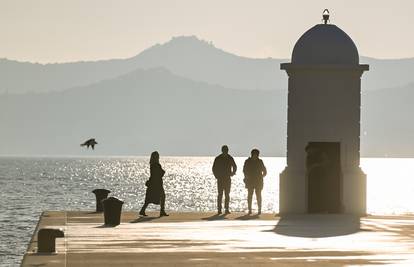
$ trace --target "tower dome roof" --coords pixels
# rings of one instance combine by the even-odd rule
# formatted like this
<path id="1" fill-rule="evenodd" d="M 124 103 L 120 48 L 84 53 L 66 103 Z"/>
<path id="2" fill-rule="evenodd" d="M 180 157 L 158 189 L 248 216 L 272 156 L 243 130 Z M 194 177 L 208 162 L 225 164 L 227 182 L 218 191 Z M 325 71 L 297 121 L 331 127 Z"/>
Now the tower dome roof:
<path id="1" fill-rule="evenodd" d="M 352 65 L 359 65 L 359 56 L 357 48 L 353 41 L 345 32 L 335 25 L 329 24 L 318 24 L 307 31 L 302 35 L 296 43 L 293 50 L 291 63 L 296 64 L 329 64 Z"/>

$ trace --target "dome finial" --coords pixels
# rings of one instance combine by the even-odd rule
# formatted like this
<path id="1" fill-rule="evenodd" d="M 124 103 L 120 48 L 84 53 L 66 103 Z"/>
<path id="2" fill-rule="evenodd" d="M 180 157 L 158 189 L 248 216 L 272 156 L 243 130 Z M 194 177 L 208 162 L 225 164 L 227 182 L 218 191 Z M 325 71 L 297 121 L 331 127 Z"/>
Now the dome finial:
<path id="1" fill-rule="evenodd" d="M 327 9 L 326 8 L 323 12 L 323 18 L 324 24 L 328 24 L 327 23 L 329 20 L 329 10 Z"/>

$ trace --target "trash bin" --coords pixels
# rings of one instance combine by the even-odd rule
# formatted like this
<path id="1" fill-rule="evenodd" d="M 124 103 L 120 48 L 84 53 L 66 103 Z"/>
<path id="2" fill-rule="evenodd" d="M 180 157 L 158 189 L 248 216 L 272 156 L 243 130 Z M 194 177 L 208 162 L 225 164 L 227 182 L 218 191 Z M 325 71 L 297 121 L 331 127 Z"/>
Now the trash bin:
<path id="1" fill-rule="evenodd" d="M 96 198 L 96 212 L 101 212 L 103 211 L 102 200 L 106 199 L 108 195 L 111 191 L 104 189 L 96 189 L 92 191 L 95 194 Z"/>
<path id="2" fill-rule="evenodd" d="M 124 202 L 114 197 L 110 197 L 103 200 L 102 199 L 104 214 L 104 219 L 105 225 L 110 226 L 116 226 L 120 224 L 121 213 L 122 211 L 122 206 Z"/>
<path id="3" fill-rule="evenodd" d="M 38 242 L 37 240 L 38 246 L 38 253 L 52 253 L 56 252 L 56 248 L 55 239 L 60 237 L 64 237 L 64 233 L 61 229 L 43 228 L 38 231 Z"/>

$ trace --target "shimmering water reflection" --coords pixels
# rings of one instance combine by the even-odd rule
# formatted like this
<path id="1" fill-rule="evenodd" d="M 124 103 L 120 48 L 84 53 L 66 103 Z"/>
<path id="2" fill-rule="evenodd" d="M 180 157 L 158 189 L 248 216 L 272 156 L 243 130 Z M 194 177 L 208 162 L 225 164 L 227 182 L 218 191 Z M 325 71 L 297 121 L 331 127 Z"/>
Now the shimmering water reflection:
<path id="1" fill-rule="evenodd" d="M 414 158 L 408 158 L 404 159 L 398 158 L 365 158 L 361 160 L 361 166 L 363 170 L 367 175 L 367 209 L 370 214 L 414 214 Z"/>

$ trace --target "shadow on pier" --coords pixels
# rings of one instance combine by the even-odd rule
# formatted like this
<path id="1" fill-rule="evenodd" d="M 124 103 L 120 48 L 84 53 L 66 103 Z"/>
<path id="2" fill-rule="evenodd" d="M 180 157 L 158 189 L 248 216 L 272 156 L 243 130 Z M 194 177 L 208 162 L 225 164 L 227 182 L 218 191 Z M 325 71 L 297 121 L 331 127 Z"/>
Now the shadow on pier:
<path id="1" fill-rule="evenodd" d="M 344 214 L 296 214 L 294 215 L 285 215 L 280 218 L 276 226 L 272 231 L 278 234 L 282 235 L 298 237 L 316 238 L 329 237 L 353 234 L 360 231 L 360 218 L 359 216 Z"/>
<path id="2" fill-rule="evenodd" d="M 226 220 L 230 219 L 237 220 L 249 220 L 260 219 L 260 216 L 256 214 L 255 215 L 251 215 L 245 214 L 238 217 L 230 216 L 229 216 L 225 214 L 215 214 L 213 215 L 208 217 L 200 218 L 203 220 L 207 221 Z"/>
<path id="3" fill-rule="evenodd" d="M 207 217 L 201 218 L 202 220 L 209 221 L 222 220 L 226 220 L 227 218 L 226 219 L 226 214 L 214 214 L 214 215 Z"/>
<path id="4" fill-rule="evenodd" d="M 157 219 L 161 218 L 159 217 L 139 217 L 134 220 L 129 222 L 132 223 L 142 223 L 151 221 Z"/>
<path id="5" fill-rule="evenodd" d="M 260 219 L 260 216 L 258 214 L 250 215 L 247 214 L 236 218 L 234 219 L 238 220 L 251 220 Z"/>

